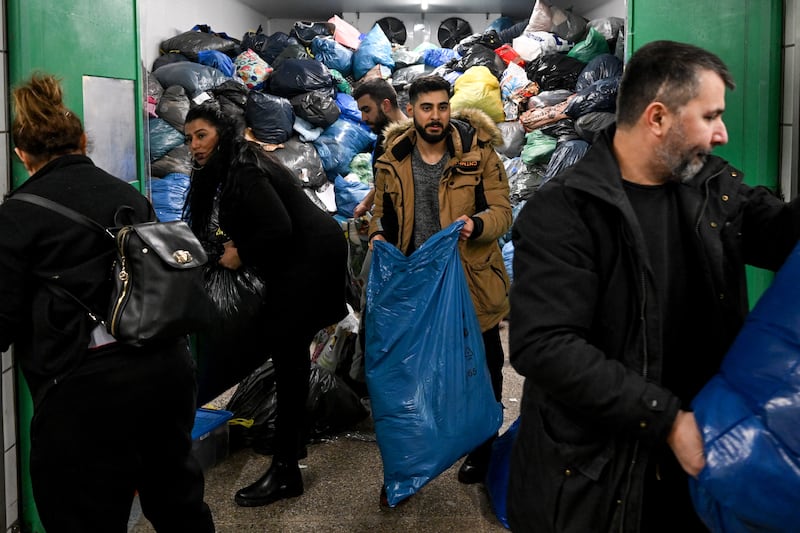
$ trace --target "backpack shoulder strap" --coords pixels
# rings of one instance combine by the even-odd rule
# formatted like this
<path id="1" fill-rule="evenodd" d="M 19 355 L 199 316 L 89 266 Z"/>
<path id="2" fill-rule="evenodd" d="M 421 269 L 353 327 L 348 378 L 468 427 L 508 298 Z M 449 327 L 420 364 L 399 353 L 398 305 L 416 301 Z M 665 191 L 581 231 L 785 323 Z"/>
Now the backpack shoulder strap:
<path id="1" fill-rule="evenodd" d="M 8 199 L 18 200 L 37 205 L 44 208 L 58 213 L 65 217 L 70 219 L 77 223 L 94 230 L 107 234 L 113 238 L 113 235 L 105 227 L 94 220 L 76 211 L 50 199 L 38 195 L 27 193 L 18 193 L 13 195 Z"/>
<path id="2" fill-rule="evenodd" d="M 12 195 L 9 199 L 17 200 L 37 205 L 44 208 L 58 213 L 67 218 L 81 225 L 108 235 L 113 238 L 114 236 L 108 229 L 92 219 L 78 212 L 59 203 L 38 195 L 27 193 L 17 193 Z M 42 278 L 49 289 L 59 296 L 68 298 L 76 303 L 81 307 L 86 310 L 93 322 L 98 323 L 104 322 L 82 301 L 72 293 L 52 280 L 47 278 Z"/>

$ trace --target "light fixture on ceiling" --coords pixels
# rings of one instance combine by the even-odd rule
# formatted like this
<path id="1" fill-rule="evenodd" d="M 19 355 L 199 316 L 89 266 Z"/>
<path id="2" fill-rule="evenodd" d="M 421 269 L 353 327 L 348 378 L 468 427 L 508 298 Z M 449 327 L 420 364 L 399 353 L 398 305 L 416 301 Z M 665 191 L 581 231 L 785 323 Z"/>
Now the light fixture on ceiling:
<path id="1" fill-rule="evenodd" d="M 428 9 L 428 1 L 426 0 L 422 0 L 421 2 L 421 6 L 420 6 L 422 11 L 427 11 Z"/>

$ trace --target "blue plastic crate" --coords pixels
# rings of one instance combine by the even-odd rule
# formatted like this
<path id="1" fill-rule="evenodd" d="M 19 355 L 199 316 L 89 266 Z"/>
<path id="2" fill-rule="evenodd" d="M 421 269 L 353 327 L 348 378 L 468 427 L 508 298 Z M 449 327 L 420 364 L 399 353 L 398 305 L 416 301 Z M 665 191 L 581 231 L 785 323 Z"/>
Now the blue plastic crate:
<path id="1" fill-rule="evenodd" d="M 192 435 L 192 453 L 204 471 L 218 464 L 228 456 L 229 434 L 227 422 L 234 414 L 224 410 L 217 410 L 201 408 L 197 410 Z"/>
<path id="2" fill-rule="evenodd" d="M 196 413 L 195 421 L 192 431 L 192 440 L 199 439 L 221 425 L 224 424 L 233 417 L 233 413 L 229 411 L 199 408 Z"/>

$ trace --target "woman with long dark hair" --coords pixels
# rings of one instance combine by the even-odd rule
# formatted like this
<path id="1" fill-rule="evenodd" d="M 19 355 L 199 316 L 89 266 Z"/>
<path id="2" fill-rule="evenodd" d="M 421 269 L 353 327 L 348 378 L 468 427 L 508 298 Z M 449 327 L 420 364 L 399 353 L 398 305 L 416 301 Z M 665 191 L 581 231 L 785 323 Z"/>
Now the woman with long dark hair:
<path id="1" fill-rule="evenodd" d="M 259 338 L 256 358 L 250 361 L 251 370 L 271 357 L 275 369 L 277 396 L 276 432 L 272 465 L 260 479 L 236 493 L 236 503 L 243 506 L 258 506 L 302 494 L 303 486 L 297 459 L 303 455 L 308 426 L 306 410 L 310 370 L 310 345 L 316 332 L 339 321 L 346 315 L 345 294 L 347 247 L 341 227 L 329 214 L 319 209 L 302 190 L 298 178 L 278 160 L 256 143 L 248 141 L 241 135 L 241 127 L 212 100 L 188 110 L 184 131 L 193 156 L 193 172 L 185 212 L 193 231 L 211 248 L 211 258 L 226 268 L 234 270 L 246 267 L 255 271 L 266 285 L 263 312 L 245 335 Z M 226 373 L 224 366 L 236 364 L 219 357 L 218 371 Z M 223 349 L 224 343 L 216 342 L 215 349 Z M 203 395 L 201 374 L 201 401 Z"/>

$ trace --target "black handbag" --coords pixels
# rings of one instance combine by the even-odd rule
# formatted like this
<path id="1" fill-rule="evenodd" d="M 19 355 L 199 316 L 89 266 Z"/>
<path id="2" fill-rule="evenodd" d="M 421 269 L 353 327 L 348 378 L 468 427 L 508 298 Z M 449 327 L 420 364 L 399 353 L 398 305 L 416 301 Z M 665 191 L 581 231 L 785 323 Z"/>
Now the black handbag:
<path id="1" fill-rule="evenodd" d="M 49 280 L 50 286 L 79 303 L 95 322 L 104 324 L 108 332 L 119 342 L 139 346 L 151 341 L 181 336 L 206 328 L 212 320 L 212 306 L 204 285 L 203 267 L 207 261 L 207 256 L 201 244 L 184 221 L 138 223 L 107 228 L 82 214 L 46 198 L 26 193 L 19 193 L 10 197 L 49 209 L 95 231 L 99 231 L 116 240 L 116 258 L 111 279 L 112 289 L 106 317 L 100 318 L 86 305 L 64 288 Z"/>

